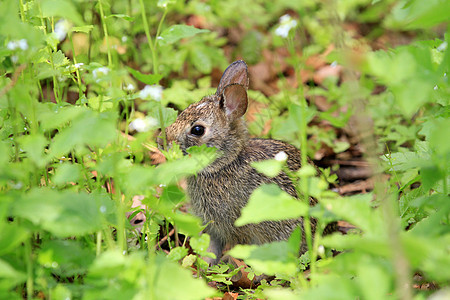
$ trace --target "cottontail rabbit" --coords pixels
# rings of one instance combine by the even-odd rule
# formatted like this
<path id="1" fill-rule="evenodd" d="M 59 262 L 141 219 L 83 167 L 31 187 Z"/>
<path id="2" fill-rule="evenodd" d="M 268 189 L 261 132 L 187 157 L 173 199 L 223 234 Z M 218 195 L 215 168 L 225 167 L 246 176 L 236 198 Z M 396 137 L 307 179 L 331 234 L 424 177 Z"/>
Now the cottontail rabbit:
<path id="1" fill-rule="evenodd" d="M 292 196 L 297 197 L 296 189 L 288 176 L 282 172 L 277 177 L 271 178 L 257 172 L 249 163 L 273 158 L 283 150 L 288 156 L 287 165 L 292 170 L 300 169 L 300 152 L 293 146 L 282 141 L 267 139 L 249 138 L 243 118 L 248 106 L 247 91 L 249 83 L 247 65 L 241 60 L 233 63 L 225 70 L 215 94 L 204 98 L 199 102 L 191 105 L 182 112 L 174 123 L 166 129 L 166 137 L 169 144 L 173 142 L 178 143 L 183 151 L 192 146 L 205 144 L 218 149 L 219 157 L 212 163 L 196 175 L 187 179 L 187 189 L 194 213 L 200 217 L 207 226 L 205 230 L 211 237 L 209 251 L 216 255 L 216 259 L 206 259 L 211 264 L 216 264 L 219 260 L 225 245 L 232 246 L 236 244 L 258 244 L 287 239 L 291 233 L 299 224 L 303 227 L 303 220 L 268 221 L 238 227 L 234 226 L 234 222 L 240 215 L 241 210 L 246 204 L 252 192 L 263 183 L 275 183 L 283 190 Z M 304 238 L 301 249 L 302 253 L 306 251 Z"/>

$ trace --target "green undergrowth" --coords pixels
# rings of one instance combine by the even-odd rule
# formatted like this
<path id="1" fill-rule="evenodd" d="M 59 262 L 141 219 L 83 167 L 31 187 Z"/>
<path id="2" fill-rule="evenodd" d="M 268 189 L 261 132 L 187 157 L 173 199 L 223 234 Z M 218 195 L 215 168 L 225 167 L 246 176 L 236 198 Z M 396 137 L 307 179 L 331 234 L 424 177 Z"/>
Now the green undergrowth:
<path id="1" fill-rule="evenodd" d="M 16 0 L 0 2 L 0 251 L 0 299 L 204 299 L 234 289 L 240 293 L 239 299 L 424 299 L 436 290 L 412 289 L 429 282 L 445 297 L 450 279 L 449 183 L 450 137 L 449 105 L 450 91 L 448 76 L 450 61 L 448 14 L 448 1 L 393 0 L 312 1 L 124 1 Z M 302 168 L 297 172 L 288 172 L 283 157 L 254 164 L 255 169 L 271 177 L 284 170 L 296 181 L 300 199 L 316 198 L 319 204 L 313 207 L 294 199 L 274 185 L 265 185 L 255 190 L 236 225 L 301 217 L 316 217 L 319 229 L 314 234 L 308 221 L 303 228 L 310 251 L 298 258 L 301 233 L 297 229 L 289 240 L 265 245 L 238 245 L 228 253 L 247 262 L 250 279 L 263 273 L 276 278 L 249 289 L 232 288 L 230 278 L 238 272 L 225 264 L 209 269 L 199 256 L 208 256 L 209 237 L 201 234 L 201 221 L 185 211 L 186 195 L 180 180 L 201 170 L 216 157 L 215 149 L 194 146 L 185 157 L 176 147 L 164 153 L 167 163 L 154 166 L 149 150 L 156 149 L 155 135 L 176 120 L 177 111 L 215 91 L 210 81 L 215 70 L 223 71 L 234 58 L 243 58 L 250 66 L 265 62 L 269 53 L 280 58 L 292 68 L 297 85 L 289 81 L 288 74 L 278 73 L 277 93 L 266 97 L 261 91 L 251 90 L 248 95 L 261 106 L 248 126 L 252 135 L 283 139 L 302 150 Z M 343 197 L 328 188 L 337 182 L 330 169 L 323 169 L 320 176 L 308 162 L 323 146 L 338 154 L 357 144 L 373 171 L 373 192 Z M 307 60 L 325 52 L 324 63 L 343 68 L 339 78 L 332 75 L 319 84 L 301 83 L 301 71 L 312 67 Z M 126 217 L 137 195 L 148 209 L 139 210 L 147 217 L 139 234 Z M 328 221 L 345 220 L 357 228 L 346 234 L 320 235 Z M 367 45 L 390 35 L 409 38 L 405 44 L 374 51 Z M 313 105 L 315 97 L 325 97 L 329 105 L 326 111 Z M 348 24 L 356 24 L 365 30 L 353 34 Z M 358 142 L 342 138 L 342 132 L 351 132 Z M 216 290 L 206 285 L 208 281 L 218 282 Z M 174 227 L 176 233 L 159 243 Z M 331 248 L 341 253 L 333 257 Z M 276 59 L 271 67 L 280 68 Z"/>

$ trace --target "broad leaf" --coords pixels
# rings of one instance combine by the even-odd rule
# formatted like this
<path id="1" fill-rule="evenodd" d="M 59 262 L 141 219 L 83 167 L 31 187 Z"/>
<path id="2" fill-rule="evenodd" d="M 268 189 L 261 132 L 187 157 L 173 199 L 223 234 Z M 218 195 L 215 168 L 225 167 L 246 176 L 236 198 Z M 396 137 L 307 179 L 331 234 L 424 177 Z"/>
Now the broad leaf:
<path id="1" fill-rule="evenodd" d="M 304 203 L 294 198 L 282 190 L 275 184 L 268 184 L 266 185 L 262 185 L 253 192 L 246 206 L 242 209 L 241 216 L 236 220 L 235 225 L 237 226 L 241 226 L 252 223 L 257 223 L 270 220 L 274 221 L 279 220 L 295 219 L 305 214 L 309 207 Z"/>
<path id="2" fill-rule="evenodd" d="M 41 188 L 35 188 L 15 201 L 13 207 L 14 215 L 26 219 L 59 237 L 67 237 L 88 234 L 97 231 L 103 227 L 106 212 L 108 204 L 103 202 L 107 199 L 101 198 L 97 195 L 67 191 L 59 191 Z"/>
<path id="3" fill-rule="evenodd" d="M 199 29 L 192 26 L 185 25 L 181 24 L 176 24 L 178 25 L 173 25 L 166 29 L 161 33 L 160 37 L 157 37 L 159 43 L 164 44 L 171 44 L 176 42 L 183 38 L 188 38 L 200 33 L 209 32 L 209 30 L 203 29 Z"/>
<path id="4" fill-rule="evenodd" d="M 140 72 L 129 67 L 128 66 L 128 71 L 138 80 L 148 85 L 153 85 L 159 83 L 159 82 L 162 78 L 162 75 L 158 74 L 144 74 Z"/>

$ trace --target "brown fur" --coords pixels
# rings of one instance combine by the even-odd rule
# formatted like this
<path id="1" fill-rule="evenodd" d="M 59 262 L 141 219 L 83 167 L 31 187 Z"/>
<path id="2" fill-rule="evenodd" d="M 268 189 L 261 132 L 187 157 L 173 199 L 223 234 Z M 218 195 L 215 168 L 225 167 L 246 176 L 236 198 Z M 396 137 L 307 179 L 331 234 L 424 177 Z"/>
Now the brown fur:
<path id="1" fill-rule="evenodd" d="M 168 143 L 177 142 L 183 151 L 192 146 L 204 144 L 218 149 L 219 157 L 214 162 L 194 176 L 188 178 L 188 193 L 191 200 L 194 213 L 200 217 L 207 226 L 206 231 L 211 237 L 210 251 L 216 254 L 217 260 L 208 260 L 213 264 L 217 263 L 225 245 L 246 244 L 258 244 L 287 239 L 295 228 L 299 225 L 303 228 L 303 220 L 266 221 L 258 224 L 251 224 L 240 227 L 234 226 L 234 222 L 240 215 L 241 210 L 246 204 L 252 192 L 263 183 L 275 183 L 292 196 L 297 197 L 295 186 L 287 175 L 283 172 L 273 178 L 266 177 L 250 166 L 251 162 L 274 158 L 277 153 L 284 151 L 288 156 L 287 165 L 292 170 L 300 169 L 300 153 L 295 147 L 282 141 L 267 139 L 250 139 L 242 116 L 247 108 L 247 93 L 248 84 L 247 65 L 242 61 L 237 61 L 228 67 L 221 80 L 216 94 L 203 98 L 200 102 L 193 104 L 184 110 L 178 117 L 175 123 L 166 129 L 166 135 Z M 191 129 L 199 125 L 206 129 L 202 136 L 196 136 L 191 133 Z M 302 253 L 306 251 L 304 236 L 301 248 Z"/>

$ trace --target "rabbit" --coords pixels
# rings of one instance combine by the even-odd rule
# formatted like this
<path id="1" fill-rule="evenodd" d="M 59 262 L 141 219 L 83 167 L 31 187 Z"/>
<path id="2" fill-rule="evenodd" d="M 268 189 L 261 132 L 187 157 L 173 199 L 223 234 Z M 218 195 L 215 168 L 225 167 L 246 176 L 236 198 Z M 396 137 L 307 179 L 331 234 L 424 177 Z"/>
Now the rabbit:
<path id="1" fill-rule="evenodd" d="M 303 230 L 303 218 L 279 221 L 265 221 L 258 224 L 250 224 L 240 227 L 234 225 L 235 220 L 240 216 L 241 210 L 247 203 L 252 192 L 262 184 L 274 183 L 290 195 L 297 198 L 297 194 L 294 184 L 288 176 L 283 172 L 274 178 L 270 178 L 256 171 L 249 163 L 274 158 L 276 154 L 284 151 L 287 155 L 287 166 L 293 171 L 300 169 L 300 151 L 293 146 L 283 141 L 270 139 L 250 138 L 243 117 L 247 109 L 248 103 L 247 91 L 249 84 L 248 70 L 245 61 L 239 60 L 231 64 L 224 72 L 215 94 L 205 97 L 200 101 L 191 105 L 181 112 L 175 122 L 166 129 L 167 144 L 178 143 L 185 154 L 187 148 L 204 144 L 210 147 L 216 147 L 219 154 L 217 159 L 194 176 L 187 178 L 187 192 L 190 199 L 193 212 L 202 219 L 207 226 L 204 231 L 210 235 L 210 243 L 208 251 L 214 253 L 216 258 L 204 258 L 211 266 L 218 263 L 225 245 L 231 247 L 237 244 L 260 244 L 288 239 L 293 230 L 299 225 Z M 301 248 L 301 254 L 307 251 L 304 233 Z M 316 226 L 313 220 L 313 231 Z"/>

